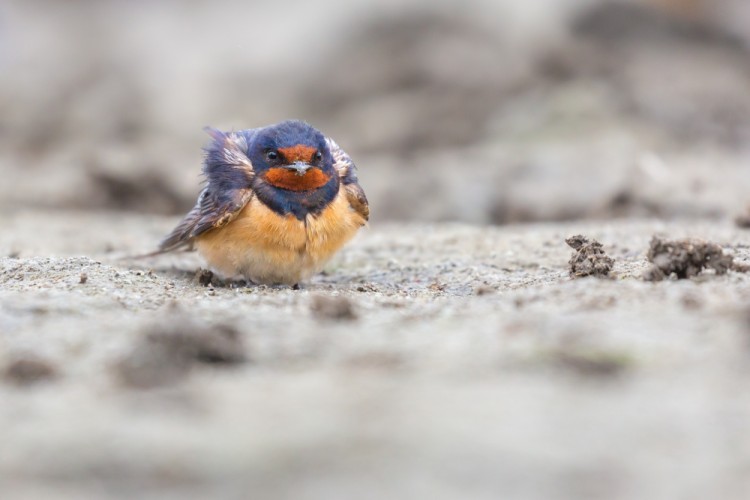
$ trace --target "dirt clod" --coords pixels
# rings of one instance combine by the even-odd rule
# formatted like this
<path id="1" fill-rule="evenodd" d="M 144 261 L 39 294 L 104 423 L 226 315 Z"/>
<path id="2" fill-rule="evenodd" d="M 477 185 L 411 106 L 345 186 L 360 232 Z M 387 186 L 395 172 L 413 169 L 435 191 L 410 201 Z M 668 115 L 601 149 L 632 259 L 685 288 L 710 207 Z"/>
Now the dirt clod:
<path id="1" fill-rule="evenodd" d="M 747 266 L 734 262 L 733 255 L 724 253 L 723 248 L 718 244 L 699 239 L 667 240 L 658 236 L 654 236 L 651 241 L 647 256 L 648 259 L 653 265 L 644 272 L 643 279 L 647 281 L 660 281 L 673 275 L 678 279 L 688 279 L 697 276 L 705 269 L 711 269 L 718 275 L 726 274 L 730 270 L 746 272 Z"/>
<path id="2" fill-rule="evenodd" d="M 58 374 L 57 368 L 48 361 L 32 356 L 24 356 L 12 360 L 4 369 L 2 373 L 2 378 L 8 382 L 16 385 L 23 386 L 30 385 L 56 378 Z"/>
<path id="3" fill-rule="evenodd" d="M 344 297 L 336 296 L 317 295 L 313 297 L 310 307 L 313 313 L 318 319 L 327 320 L 353 320 L 357 319 L 357 315 L 350 300 Z"/>
<path id="4" fill-rule="evenodd" d="M 175 383 L 184 378 L 195 364 L 211 364 L 226 365 L 244 362 L 247 358 L 244 346 L 239 332 L 232 327 L 224 324 L 214 325 L 200 325 L 196 323 L 187 322 L 166 326 L 158 326 L 146 332 L 130 353 L 123 358 L 115 367 L 120 379 L 127 385 L 143 388 Z"/>
<path id="5" fill-rule="evenodd" d="M 743 214 L 740 215 L 735 218 L 735 223 L 738 227 L 743 228 L 750 228 L 750 207 L 748 207 L 747 211 Z"/>
<path id="6" fill-rule="evenodd" d="M 474 294 L 478 296 L 482 296 L 494 294 L 497 290 L 493 287 L 485 284 L 483 285 L 477 286 L 474 290 Z"/>
<path id="7" fill-rule="evenodd" d="M 79 284 L 86 284 L 88 280 L 88 275 L 85 273 L 81 273 L 79 279 Z"/>
<path id="8" fill-rule="evenodd" d="M 583 376 L 602 377 L 615 377 L 624 373 L 631 366 L 631 360 L 625 355 L 621 353 L 593 350 L 583 350 L 574 349 L 570 350 L 562 350 L 554 354 L 553 358 L 560 367 L 566 369 Z"/>
<path id="9" fill-rule="evenodd" d="M 570 277 L 575 278 L 588 276 L 607 277 L 613 268 L 614 260 L 605 253 L 602 244 L 595 240 L 591 240 L 581 235 L 577 235 L 569 237 L 565 240 L 568 245 L 575 250 L 569 261 Z"/>

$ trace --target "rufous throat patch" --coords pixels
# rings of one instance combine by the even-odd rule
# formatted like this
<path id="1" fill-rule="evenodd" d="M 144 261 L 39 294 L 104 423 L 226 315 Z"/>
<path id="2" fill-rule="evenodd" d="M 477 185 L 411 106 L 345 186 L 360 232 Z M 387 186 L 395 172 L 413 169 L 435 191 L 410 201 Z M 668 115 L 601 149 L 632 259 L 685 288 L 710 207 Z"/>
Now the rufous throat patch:
<path id="1" fill-rule="evenodd" d="M 293 191 L 303 191 L 316 189 L 322 187 L 329 181 L 330 177 L 317 167 L 310 168 L 304 175 L 300 176 L 295 172 L 283 167 L 281 168 L 270 168 L 265 175 L 265 180 L 275 187 Z"/>

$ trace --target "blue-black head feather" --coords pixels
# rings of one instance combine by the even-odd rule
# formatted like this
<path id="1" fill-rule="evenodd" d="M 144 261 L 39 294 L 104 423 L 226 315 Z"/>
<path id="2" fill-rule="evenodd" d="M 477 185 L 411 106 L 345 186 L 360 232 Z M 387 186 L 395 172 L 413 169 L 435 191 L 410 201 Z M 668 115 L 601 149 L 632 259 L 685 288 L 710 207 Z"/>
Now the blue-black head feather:
<path id="1" fill-rule="evenodd" d="M 333 159 L 324 135 L 309 124 L 298 120 L 289 120 L 267 127 L 240 131 L 229 134 L 213 129 L 207 130 L 213 141 L 205 148 L 206 156 L 204 171 L 209 182 L 209 189 L 219 193 L 227 191 L 251 187 L 263 203 L 281 215 L 292 214 L 301 221 L 309 214 L 317 214 L 327 206 L 337 195 L 340 183 L 338 174 L 333 165 Z M 283 157 L 279 157 L 276 161 L 269 159 L 269 153 L 297 146 L 306 146 L 320 152 L 320 158 L 315 167 L 323 171 L 331 180 L 321 187 L 307 191 L 291 191 L 282 189 L 265 182 L 264 173 L 283 162 Z M 249 168 L 243 168 L 242 161 L 246 161 Z"/>

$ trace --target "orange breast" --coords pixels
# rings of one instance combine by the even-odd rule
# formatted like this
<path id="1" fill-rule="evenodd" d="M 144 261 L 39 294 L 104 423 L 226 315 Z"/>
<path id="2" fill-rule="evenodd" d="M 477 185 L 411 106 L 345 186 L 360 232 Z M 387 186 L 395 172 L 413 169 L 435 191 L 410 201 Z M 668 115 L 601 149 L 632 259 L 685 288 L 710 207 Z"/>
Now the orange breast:
<path id="1" fill-rule="evenodd" d="M 243 276 L 257 283 L 280 283 L 293 284 L 306 279 L 321 268 L 366 222 L 360 214 L 351 208 L 342 184 L 337 197 L 317 216 L 308 215 L 303 222 L 291 215 L 280 216 L 261 202 L 257 197 L 253 197 L 232 222 L 223 227 L 203 233 L 196 240 L 196 247 L 211 269 L 226 278 Z"/>
<path id="2" fill-rule="evenodd" d="M 290 170 L 285 168 L 270 168 L 265 175 L 265 180 L 270 184 L 276 187 L 293 191 L 303 191 L 315 189 L 322 187 L 329 181 L 330 177 L 324 173 L 318 168 L 311 168 L 305 174 L 301 176 Z"/>

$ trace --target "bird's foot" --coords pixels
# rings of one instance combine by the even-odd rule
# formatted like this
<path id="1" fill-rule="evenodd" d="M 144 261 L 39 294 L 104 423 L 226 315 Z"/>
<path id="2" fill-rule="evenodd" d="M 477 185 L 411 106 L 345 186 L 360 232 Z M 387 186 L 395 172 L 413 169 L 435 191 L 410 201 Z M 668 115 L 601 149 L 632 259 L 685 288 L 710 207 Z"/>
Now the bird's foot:
<path id="1" fill-rule="evenodd" d="M 219 288 L 225 288 L 234 289 L 255 287 L 258 285 L 250 279 L 239 279 L 221 278 L 211 271 L 206 269 L 201 269 L 196 272 L 196 278 L 200 285 L 207 287 L 211 286 Z"/>
<path id="2" fill-rule="evenodd" d="M 215 277 L 213 272 L 209 270 L 205 269 L 200 269 L 196 272 L 195 277 L 199 284 L 205 287 L 211 286 L 213 283 Z"/>

